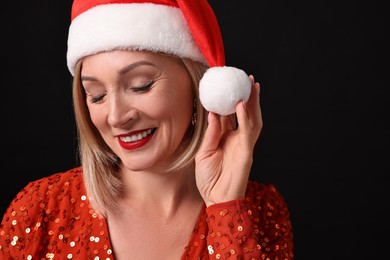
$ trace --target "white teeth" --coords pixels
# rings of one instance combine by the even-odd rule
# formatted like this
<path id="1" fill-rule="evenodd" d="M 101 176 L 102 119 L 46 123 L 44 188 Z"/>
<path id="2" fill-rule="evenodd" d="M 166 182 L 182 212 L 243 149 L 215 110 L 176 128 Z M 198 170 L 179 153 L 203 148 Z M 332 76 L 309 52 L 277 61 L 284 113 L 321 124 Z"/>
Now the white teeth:
<path id="1" fill-rule="evenodd" d="M 141 133 L 140 133 L 130 136 L 120 137 L 120 139 L 124 142 L 131 142 L 138 141 L 146 137 L 151 134 L 152 130 L 150 129 L 145 131 Z"/>

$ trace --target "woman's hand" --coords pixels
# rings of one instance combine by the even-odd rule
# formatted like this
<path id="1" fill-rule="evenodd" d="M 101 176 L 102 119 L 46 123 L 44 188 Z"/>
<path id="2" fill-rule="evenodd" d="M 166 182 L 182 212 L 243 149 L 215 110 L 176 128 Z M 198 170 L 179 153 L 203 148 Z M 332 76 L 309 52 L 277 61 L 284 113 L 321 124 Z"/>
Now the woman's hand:
<path id="1" fill-rule="evenodd" d="M 195 158 L 195 170 L 197 186 L 207 206 L 244 197 L 247 184 L 253 160 L 253 153 L 254 147 L 259 136 L 263 125 L 260 106 L 260 87 L 259 83 L 255 83 L 252 74 L 250 77 L 252 88 L 250 96 L 246 104 L 242 101 L 237 104 L 236 111 L 238 125 L 237 130 L 234 123 L 229 116 L 220 116 L 214 113 L 210 112 L 208 116 L 208 125 L 203 142 Z"/>

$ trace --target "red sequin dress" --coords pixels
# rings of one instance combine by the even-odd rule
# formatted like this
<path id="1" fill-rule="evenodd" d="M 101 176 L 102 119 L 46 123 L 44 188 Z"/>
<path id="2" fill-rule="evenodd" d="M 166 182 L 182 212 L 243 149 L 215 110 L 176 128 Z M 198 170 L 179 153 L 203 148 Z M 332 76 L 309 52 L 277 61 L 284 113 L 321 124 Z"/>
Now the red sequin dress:
<path id="1" fill-rule="evenodd" d="M 87 198 L 80 167 L 69 171 L 52 175 L 30 183 L 16 195 L 3 217 L 0 227 L 0 260 L 17 259 L 37 260 L 48 259 L 83 259 L 102 260 L 115 259 L 110 240 L 106 219 L 98 216 L 90 206 Z M 189 243 L 183 250 L 182 260 L 189 259 L 289 259 L 293 259 L 293 244 L 292 229 L 287 206 L 283 198 L 273 186 L 250 181 L 248 185 L 246 198 L 213 205 L 209 207 L 203 207 Z"/>

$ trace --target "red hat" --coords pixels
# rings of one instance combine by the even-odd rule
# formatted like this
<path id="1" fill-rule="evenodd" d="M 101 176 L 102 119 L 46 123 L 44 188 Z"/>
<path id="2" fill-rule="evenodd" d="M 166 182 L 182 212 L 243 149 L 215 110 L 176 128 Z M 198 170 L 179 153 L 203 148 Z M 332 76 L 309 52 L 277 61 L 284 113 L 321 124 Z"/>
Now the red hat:
<path id="1" fill-rule="evenodd" d="M 88 55 L 117 49 L 134 50 L 145 50 L 170 54 L 183 58 L 188 58 L 205 64 L 210 67 L 201 80 L 199 88 L 201 104 L 208 110 L 223 115 L 235 113 L 235 106 L 238 101 L 249 98 L 251 83 L 246 73 L 239 69 L 225 66 L 225 56 L 222 38 L 217 19 L 207 0 L 154 0 L 150 1 L 134 0 L 74 0 L 72 7 L 71 21 L 68 38 L 67 63 L 70 73 L 74 75 L 76 65 L 79 59 Z"/>

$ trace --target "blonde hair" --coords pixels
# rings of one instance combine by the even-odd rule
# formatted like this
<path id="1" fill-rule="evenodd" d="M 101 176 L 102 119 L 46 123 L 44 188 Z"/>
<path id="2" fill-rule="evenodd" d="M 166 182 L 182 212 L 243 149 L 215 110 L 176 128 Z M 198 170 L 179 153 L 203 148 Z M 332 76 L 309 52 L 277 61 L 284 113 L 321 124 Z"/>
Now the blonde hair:
<path id="1" fill-rule="evenodd" d="M 80 162 L 82 166 L 83 174 L 86 190 L 92 206 L 97 213 L 104 215 L 109 211 L 118 207 L 118 197 L 123 196 L 123 185 L 118 171 L 121 161 L 107 145 L 94 125 L 91 120 L 86 102 L 86 95 L 81 80 L 81 75 L 82 61 L 78 61 L 73 81 L 73 99 L 79 146 L 78 150 Z M 183 64 L 187 69 L 192 81 L 194 98 L 196 99 L 194 113 L 196 113 L 196 122 L 194 125 L 190 124 L 186 135 L 184 138 L 180 147 L 180 153 L 168 170 L 173 172 L 193 165 L 195 156 L 202 141 L 205 130 L 207 126 L 207 112 L 203 107 L 199 101 L 199 94 L 198 90 L 199 82 L 207 67 L 197 62 L 187 59 L 182 59 Z"/>

